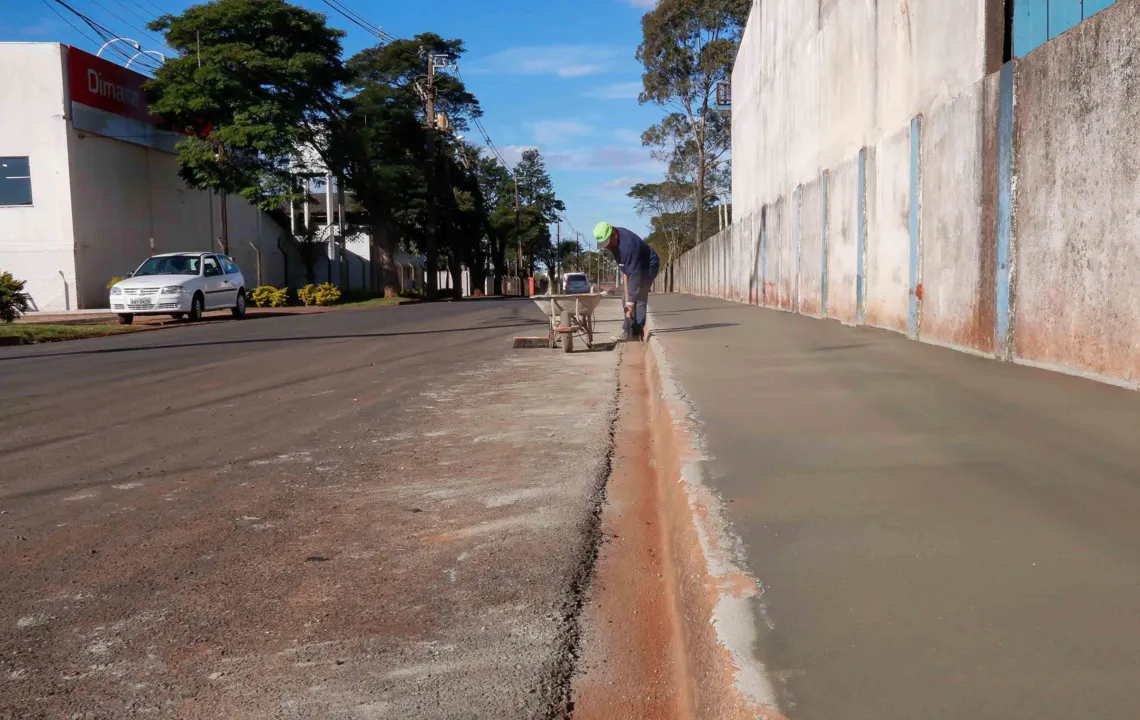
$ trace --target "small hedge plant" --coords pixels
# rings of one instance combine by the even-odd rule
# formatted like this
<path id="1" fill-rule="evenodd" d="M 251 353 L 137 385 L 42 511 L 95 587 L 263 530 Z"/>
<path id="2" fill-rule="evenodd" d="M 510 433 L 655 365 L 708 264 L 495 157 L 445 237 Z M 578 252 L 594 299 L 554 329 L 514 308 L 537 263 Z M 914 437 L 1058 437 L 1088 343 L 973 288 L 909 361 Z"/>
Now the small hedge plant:
<path id="1" fill-rule="evenodd" d="M 106 286 L 106 289 L 110 290 L 114 285 L 127 278 L 121 276 L 113 276 Z"/>
<path id="2" fill-rule="evenodd" d="M 309 284 L 301 288 L 297 293 L 298 297 L 306 307 L 314 305 L 323 306 L 330 306 L 335 304 L 341 297 L 341 292 L 337 286 L 327 282 L 320 285 Z"/>
<path id="3" fill-rule="evenodd" d="M 29 310 L 31 302 L 30 296 L 24 292 L 25 282 L 16 280 L 10 272 L 2 272 L 0 276 L 0 320 L 7 323 L 12 322 Z"/>
<path id="4" fill-rule="evenodd" d="M 264 285 L 256 287 L 252 290 L 249 296 L 253 303 L 260 308 L 269 307 L 273 308 L 284 307 L 288 301 L 288 288 L 279 288 L 268 285 Z"/>

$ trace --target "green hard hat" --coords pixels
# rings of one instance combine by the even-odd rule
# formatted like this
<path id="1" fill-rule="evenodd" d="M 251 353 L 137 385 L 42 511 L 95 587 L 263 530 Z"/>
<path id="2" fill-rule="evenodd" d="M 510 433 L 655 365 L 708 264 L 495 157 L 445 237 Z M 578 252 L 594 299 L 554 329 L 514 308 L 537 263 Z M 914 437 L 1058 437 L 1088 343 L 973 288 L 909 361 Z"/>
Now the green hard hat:
<path id="1" fill-rule="evenodd" d="M 607 244 L 613 231 L 613 226 L 607 222 L 601 221 L 595 227 L 593 233 L 599 245 Z"/>

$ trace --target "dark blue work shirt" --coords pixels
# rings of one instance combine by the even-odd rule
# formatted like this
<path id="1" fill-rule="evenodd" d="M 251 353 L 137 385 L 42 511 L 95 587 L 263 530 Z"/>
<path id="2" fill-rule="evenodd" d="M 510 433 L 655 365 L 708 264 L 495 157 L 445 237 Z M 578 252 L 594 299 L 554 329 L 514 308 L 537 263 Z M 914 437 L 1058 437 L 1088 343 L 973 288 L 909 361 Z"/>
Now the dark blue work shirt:
<path id="1" fill-rule="evenodd" d="M 651 284 L 658 273 L 660 261 L 656 252 L 636 234 L 626 228 L 616 227 L 618 234 L 618 247 L 613 253 L 616 261 L 622 266 L 622 271 L 627 277 L 627 297 L 630 303 L 636 301 L 642 284 Z"/>

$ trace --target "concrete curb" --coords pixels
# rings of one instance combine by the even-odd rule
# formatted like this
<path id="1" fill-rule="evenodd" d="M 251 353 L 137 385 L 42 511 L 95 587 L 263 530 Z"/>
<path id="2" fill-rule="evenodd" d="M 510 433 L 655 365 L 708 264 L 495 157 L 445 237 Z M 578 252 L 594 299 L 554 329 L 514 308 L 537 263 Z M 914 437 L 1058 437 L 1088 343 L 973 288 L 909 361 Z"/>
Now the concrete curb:
<path id="1" fill-rule="evenodd" d="M 656 447 L 660 449 L 664 514 L 673 554 L 680 604 L 678 622 L 683 630 L 696 714 L 700 718 L 747 717 L 772 720 L 784 717 L 779 708 L 777 686 L 754 652 L 759 640 L 754 615 L 758 614 L 769 628 L 773 627 L 765 608 L 762 584 L 745 569 L 742 541 L 729 524 L 721 497 L 705 482 L 708 475 L 705 441 L 699 429 L 695 410 L 674 376 L 663 344 L 652 333 L 654 323 L 649 315 L 646 329 L 649 334 L 647 359 L 652 421 Z M 736 698 L 725 698 L 726 691 Z"/>

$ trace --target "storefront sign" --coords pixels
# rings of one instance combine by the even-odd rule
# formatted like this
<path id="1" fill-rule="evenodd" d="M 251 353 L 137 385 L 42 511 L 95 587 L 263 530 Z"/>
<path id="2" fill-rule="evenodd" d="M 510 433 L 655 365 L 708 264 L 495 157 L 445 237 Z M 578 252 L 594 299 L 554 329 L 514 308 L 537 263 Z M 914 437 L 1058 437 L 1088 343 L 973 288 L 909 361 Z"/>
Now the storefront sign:
<path id="1" fill-rule="evenodd" d="M 72 102 L 157 126 L 158 120 L 149 114 L 145 95 L 142 88 L 148 77 L 74 47 L 68 46 L 69 84 Z"/>

